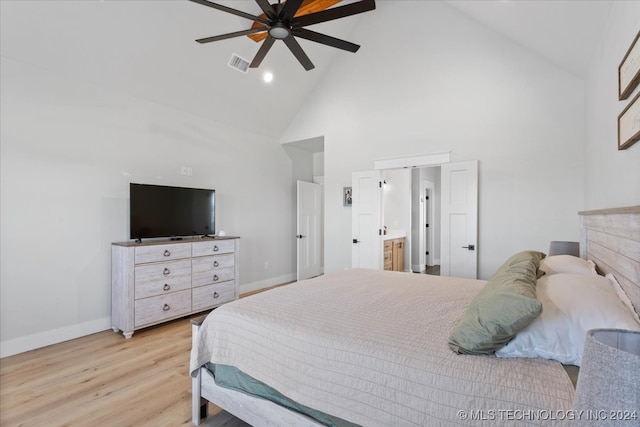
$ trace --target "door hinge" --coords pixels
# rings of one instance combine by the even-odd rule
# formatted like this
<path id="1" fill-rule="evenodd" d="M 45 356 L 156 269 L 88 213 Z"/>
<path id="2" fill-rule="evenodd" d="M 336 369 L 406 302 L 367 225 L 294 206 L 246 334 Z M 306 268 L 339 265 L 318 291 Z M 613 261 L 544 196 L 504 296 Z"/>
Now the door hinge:
<path id="1" fill-rule="evenodd" d="M 382 183 L 383 182 L 379 181 L 379 188 L 382 188 Z"/>
<path id="2" fill-rule="evenodd" d="M 429 255 L 429 251 L 426 251 L 425 254 L 428 255 Z"/>
<path id="3" fill-rule="evenodd" d="M 429 228 L 429 224 L 426 224 L 425 227 L 428 228 Z"/>
<path id="4" fill-rule="evenodd" d="M 429 196 L 424 197 L 427 199 L 425 200 L 429 200 Z"/>
<path id="5" fill-rule="evenodd" d="M 382 229 L 379 229 L 379 235 L 382 235 Z"/>

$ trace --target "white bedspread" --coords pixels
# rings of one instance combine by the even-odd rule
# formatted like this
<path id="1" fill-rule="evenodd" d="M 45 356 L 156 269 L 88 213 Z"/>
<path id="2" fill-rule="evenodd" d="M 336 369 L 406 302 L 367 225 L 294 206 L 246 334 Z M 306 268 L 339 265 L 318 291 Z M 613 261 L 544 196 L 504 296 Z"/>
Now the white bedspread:
<path id="1" fill-rule="evenodd" d="M 527 425 L 555 425 L 571 407 L 574 388 L 560 363 L 539 359 L 499 359 L 494 356 L 455 355 L 447 346 L 448 335 L 453 325 L 485 282 L 415 274 L 367 270 L 352 270 L 323 276 L 251 296 L 220 307 L 209 315 L 200 329 L 197 347 L 192 350 L 190 368 L 192 373 L 207 362 L 231 365 L 276 389 L 294 401 L 364 426 Z"/>

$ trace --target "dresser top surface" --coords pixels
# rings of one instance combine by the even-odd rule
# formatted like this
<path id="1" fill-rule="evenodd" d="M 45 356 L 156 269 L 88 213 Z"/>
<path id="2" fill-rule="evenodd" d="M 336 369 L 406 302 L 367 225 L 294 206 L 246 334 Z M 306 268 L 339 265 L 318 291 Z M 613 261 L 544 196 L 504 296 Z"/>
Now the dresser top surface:
<path id="1" fill-rule="evenodd" d="M 176 239 L 152 239 L 140 242 L 134 241 L 118 242 L 112 243 L 112 245 L 126 247 L 141 247 L 148 246 L 161 245 L 185 243 L 189 243 L 208 242 L 215 241 L 239 239 L 241 237 L 235 236 L 217 236 L 213 237 L 187 237 Z"/>

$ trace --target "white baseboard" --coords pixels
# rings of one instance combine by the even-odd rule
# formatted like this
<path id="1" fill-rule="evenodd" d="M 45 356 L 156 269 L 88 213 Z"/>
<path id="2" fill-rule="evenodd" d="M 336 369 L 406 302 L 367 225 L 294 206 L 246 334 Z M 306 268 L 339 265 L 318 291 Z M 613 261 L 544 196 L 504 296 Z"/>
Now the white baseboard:
<path id="1" fill-rule="evenodd" d="M 258 290 L 281 284 L 291 282 L 296 280 L 296 273 L 291 273 L 289 274 L 272 278 L 250 283 L 242 284 L 239 287 L 239 293 L 241 294 Z"/>
<path id="2" fill-rule="evenodd" d="M 2 358 L 66 341 L 106 330 L 111 329 L 111 317 L 105 317 L 78 324 L 46 331 L 18 338 L 2 341 L 0 344 L 0 358 Z"/>
<path id="3" fill-rule="evenodd" d="M 57 329 L 49 330 L 18 338 L 6 340 L 0 342 L 0 358 L 6 357 L 66 341 L 99 332 L 111 329 L 111 320 L 110 316 L 86 322 Z M 239 288 L 240 294 L 261 289 L 297 280 L 295 273 L 294 273 L 246 284 L 241 284 Z"/>

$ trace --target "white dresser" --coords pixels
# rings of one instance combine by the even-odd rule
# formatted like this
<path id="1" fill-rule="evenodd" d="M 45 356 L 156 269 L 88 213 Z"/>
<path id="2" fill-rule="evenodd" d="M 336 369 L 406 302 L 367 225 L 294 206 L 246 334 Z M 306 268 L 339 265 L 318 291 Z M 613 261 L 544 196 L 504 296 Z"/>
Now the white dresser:
<path id="1" fill-rule="evenodd" d="M 112 243 L 112 329 L 116 332 L 122 331 L 126 338 L 130 338 L 135 330 L 213 308 L 238 298 L 239 274 L 239 237 L 217 237 L 214 239 L 204 238 L 196 238 L 173 241 L 126 242 Z"/>

